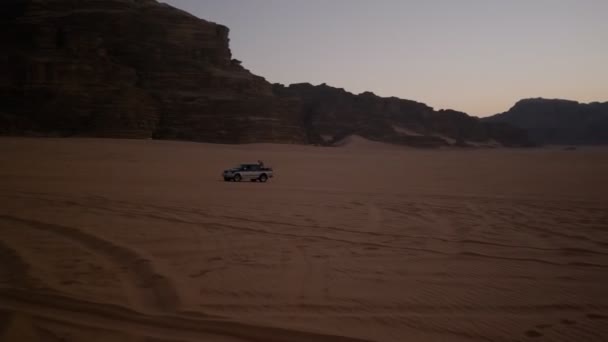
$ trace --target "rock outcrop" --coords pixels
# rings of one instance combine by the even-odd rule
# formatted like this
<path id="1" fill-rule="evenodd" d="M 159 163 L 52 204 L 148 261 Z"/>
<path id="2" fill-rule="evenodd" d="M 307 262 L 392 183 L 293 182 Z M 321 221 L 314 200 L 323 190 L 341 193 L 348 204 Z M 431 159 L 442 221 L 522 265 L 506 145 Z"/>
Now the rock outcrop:
<path id="1" fill-rule="evenodd" d="M 566 100 L 537 98 L 518 101 L 509 111 L 483 119 L 488 123 L 504 123 L 527 130 L 531 139 L 535 142 L 541 144 L 576 145 L 608 144 L 608 102 L 601 103 L 597 102 L 586 104 Z"/>
<path id="2" fill-rule="evenodd" d="M 455 146 L 525 146 L 529 145 L 526 132 L 506 124 L 494 123 L 485 123 L 464 113 L 451 110 L 436 110 L 422 103 L 393 97 L 385 98 L 377 96 L 370 92 L 355 95 L 344 90 L 324 85 L 315 86 L 308 84 L 294 84 L 289 86 L 275 85 L 274 90 L 277 95 L 284 98 L 300 100 L 303 123 L 306 130 L 307 140 L 311 143 L 331 145 L 349 135 L 357 135 L 373 140 L 420 147 Z"/>
<path id="3" fill-rule="evenodd" d="M 282 101 L 272 95 L 272 86 L 262 78 L 252 74 L 231 57 L 227 27 L 199 19 L 184 12 L 153 0 L 51 0 L 9 0 L 1 6 L 2 27 L 0 34 L 3 44 L 0 54 L 0 130 L 9 134 L 39 133 L 44 134 L 178 139 L 238 143 L 256 141 L 304 142 L 296 115 L 289 101 Z"/>
<path id="4" fill-rule="evenodd" d="M 171 139 L 229 143 L 266 142 L 303 143 L 330 145 L 348 135 L 355 134 L 368 139 L 417 146 L 492 144 L 519 146 L 526 144 L 525 132 L 501 123 L 484 123 L 463 113 L 452 111 L 436 111 L 422 103 L 394 98 L 382 98 L 370 93 L 355 95 L 333 87 L 299 84 L 288 87 L 273 85 L 246 70 L 230 53 L 227 27 L 203 20 L 155 0 L 4 0 L 0 10 L 0 37 L 3 45 L 0 54 L 0 133 L 15 135 L 93 136 Z"/>

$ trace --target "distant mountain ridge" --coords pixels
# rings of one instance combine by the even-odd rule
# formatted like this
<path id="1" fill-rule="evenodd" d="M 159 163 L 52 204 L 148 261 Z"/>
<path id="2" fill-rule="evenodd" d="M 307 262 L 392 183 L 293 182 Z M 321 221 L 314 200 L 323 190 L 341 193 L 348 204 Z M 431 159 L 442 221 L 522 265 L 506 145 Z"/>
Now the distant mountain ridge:
<path id="1" fill-rule="evenodd" d="M 527 130 L 532 141 L 539 144 L 575 145 L 591 145 L 608 144 L 608 102 L 594 102 L 586 104 L 568 100 L 535 98 L 520 100 L 510 109 L 506 112 L 482 119 L 483 122 L 500 123 L 506 123 Z"/>
<path id="2" fill-rule="evenodd" d="M 503 122 L 479 119 L 453 110 L 437 110 L 416 101 L 379 97 L 369 92 L 357 95 L 325 85 L 296 84 L 289 86 L 273 85 L 242 67 L 241 62 L 233 58 L 229 47 L 228 28 L 196 17 L 155 0 L 5 0 L 0 8 L 0 135 L 25 135 L 86 136 L 172 139 L 224 143 L 269 142 L 330 145 L 349 135 L 358 135 L 371 140 L 423 147 L 454 146 L 526 146 L 530 144 L 526 131 Z"/>
<path id="3" fill-rule="evenodd" d="M 284 99 L 298 99 L 308 142 L 318 144 L 332 144 L 349 135 L 359 135 L 372 140 L 422 147 L 450 146 L 528 146 L 529 142 L 526 132 L 504 123 L 485 122 L 461 112 L 450 110 L 441 110 L 437 111 L 423 103 L 394 97 L 384 98 L 369 92 L 356 95 L 339 88 L 332 87 L 325 84 L 316 86 L 306 83 L 287 85 L 274 84 L 274 93 Z"/>

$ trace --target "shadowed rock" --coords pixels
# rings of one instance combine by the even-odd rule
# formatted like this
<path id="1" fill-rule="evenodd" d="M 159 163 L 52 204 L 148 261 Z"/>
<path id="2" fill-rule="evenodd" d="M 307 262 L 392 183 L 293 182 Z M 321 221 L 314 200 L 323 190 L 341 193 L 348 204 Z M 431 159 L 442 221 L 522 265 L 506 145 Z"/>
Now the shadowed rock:
<path id="1" fill-rule="evenodd" d="M 152 0 L 56 1 L 11 1 L 2 8 L 3 29 L 0 34 L 4 43 L 0 58 L 3 71 L 0 75 L 0 131 L 11 134 L 38 133 L 64 135 L 81 135 L 146 138 L 150 137 L 225 142 L 244 142 L 261 140 L 303 142 L 301 131 L 296 127 L 295 116 L 290 115 L 290 105 L 272 96 L 271 85 L 262 78 L 252 74 L 231 58 L 227 27 L 196 18 L 180 10 Z"/>
<path id="2" fill-rule="evenodd" d="M 474 146 L 478 144 L 516 146 L 526 146 L 528 141 L 526 132 L 507 124 L 485 123 L 464 113 L 451 110 L 441 110 L 437 111 L 423 103 L 391 97 L 386 99 L 369 92 L 356 95 L 342 89 L 331 87 L 324 84 L 317 86 L 305 83 L 286 86 L 276 84 L 273 89 L 278 96 L 300 100 L 303 123 L 306 130 L 308 140 L 313 143 L 324 144 L 332 144 L 350 135 L 359 135 L 372 140 L 381 141 L 420 147 L 455 146 Z"/>
<path id="3" fill-rule="evenodd" d="M 608 144 L 608 102 L 584 104 L 573 101 L 554 99 L 542 99 L 527 99 L 517 102 L 509 111 L 484 119 L 485 122 L 506 123 L 527 130 L 530 136 L 536 143 L 566 145 L 581 145 Z"/>
<path id="4" fill-rule="evenodd" d="M 394 98 L 382 98 L 368 92 L 358 95 L 324 85 L 318 86 L 299 84 L 288 87 L 270 84 L 263 78 L 250 73 L 231 55 L 227 27 L 203 20 L 155 0 L 6 0 L 0 10 L 2 48 L 0 58 L 0 133 L 18 135 L 90 136 L 171 139 L 227 143 L 270 142 L 324 144 L 328 145 L 354 133 L 369 139 L 413 146 L 468 146 L 480 143 L 520 146 L 528 143 L 525 132 L 505 124 L 483 123 L 477 119 L 456 111 L 436 111 L 422 103 Z"/>

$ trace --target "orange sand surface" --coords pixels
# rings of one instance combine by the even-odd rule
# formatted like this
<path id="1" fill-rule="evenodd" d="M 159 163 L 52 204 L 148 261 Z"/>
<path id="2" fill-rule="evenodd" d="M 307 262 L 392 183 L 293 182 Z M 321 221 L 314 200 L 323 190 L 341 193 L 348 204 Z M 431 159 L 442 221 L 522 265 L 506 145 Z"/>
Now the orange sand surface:
<path id="1" fill-rule="evenodd" d="M 174 342 L 184 341 L 608 341 L 608 148 L 544 149 L 455 149 L 421 150 L 382 145 L 357 138 L 352 146 L 329 148 L 265 144 L 243 145 L 217 145 L 179 142 L 83 139 L 33 139 L 1 138 L 0 143 L 0 341 Z M 276 176 L 267 183 L 223 182 L 221 170 L 260 159 L 275 169 Z"/>

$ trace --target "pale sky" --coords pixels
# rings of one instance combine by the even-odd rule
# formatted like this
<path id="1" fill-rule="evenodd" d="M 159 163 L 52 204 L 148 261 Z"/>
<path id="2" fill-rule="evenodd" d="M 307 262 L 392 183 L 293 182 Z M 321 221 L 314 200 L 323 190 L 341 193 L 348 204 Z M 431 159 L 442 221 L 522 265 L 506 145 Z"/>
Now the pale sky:
<path id="1" fill-rule="evenodd" d="M 229 27 L 233 57 L 242 61 L 245 67 L 271 82 L 287 84 L 305 82 L 316 84 L 326 83 L 356 93 L 371 91 L 381 96 L 392 96 L 419 101 L 437 109 L 455 109 L 481 117 L 505 111 L 521 98 L 537 97 L 570 99 L 583 102 L 608 101 L 608 0 L 321 0 L 160 0 L 203 18 Z"/>

